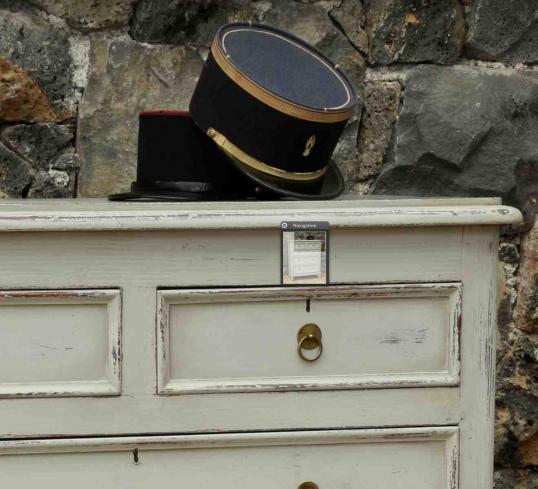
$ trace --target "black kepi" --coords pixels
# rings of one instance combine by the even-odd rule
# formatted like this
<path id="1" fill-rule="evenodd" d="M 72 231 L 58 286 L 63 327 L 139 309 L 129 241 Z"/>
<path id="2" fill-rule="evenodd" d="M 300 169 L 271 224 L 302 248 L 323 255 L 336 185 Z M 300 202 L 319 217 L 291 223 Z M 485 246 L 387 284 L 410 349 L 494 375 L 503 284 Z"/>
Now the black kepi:
<path id="1" fill-rule="evenodd" d="M 194 121 L 228 157 L 232 164 L 263 190 L 282 196 L 303 199 L 326 199 L 335 197 L 343 191 L 344 185 L 342 174 L 330 159 L 340 136 L 356 104 L 356 94 L 350 82 L 338 66 L 309 44 L 287 33 L 272 27 L 256 24 L 235 23 L 222 26 L 217 33 L 190 103 L 190 111 Z"/>
<path id="2" fill-rule="evenodd" d="M 231 165 L 228 160 L 214 144 L 193 122 L 188 112 L 171 110 L 153 110 L 140 113 L 136 181 L 132 183 L 130 192 L 111 195 L 109 200 L 207 200 L 232 199 L 255 192 L 255 186 Z"/>

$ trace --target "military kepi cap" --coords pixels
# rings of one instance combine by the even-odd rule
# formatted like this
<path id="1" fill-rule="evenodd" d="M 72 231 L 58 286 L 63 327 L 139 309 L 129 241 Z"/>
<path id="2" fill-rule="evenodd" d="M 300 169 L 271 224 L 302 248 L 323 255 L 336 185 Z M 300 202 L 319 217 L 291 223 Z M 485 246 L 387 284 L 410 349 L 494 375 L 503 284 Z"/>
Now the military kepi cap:
<path id="1" fill-rule="evenodd" d="M 354 88 L 339 66 L 304 41 L 275 28 L 258 24 L 233 23 L 222 26 L 217 32 L 190 103 L 191 116 L 200 129 L 208 135 L 238 170 L 265 191 L 282 196 L 303 199 L 326 199 L 335 197 L 343 191 L 344 185 L 342 175 L 331 158 L 339 138 L 353 112 L 357 99 Z"/>

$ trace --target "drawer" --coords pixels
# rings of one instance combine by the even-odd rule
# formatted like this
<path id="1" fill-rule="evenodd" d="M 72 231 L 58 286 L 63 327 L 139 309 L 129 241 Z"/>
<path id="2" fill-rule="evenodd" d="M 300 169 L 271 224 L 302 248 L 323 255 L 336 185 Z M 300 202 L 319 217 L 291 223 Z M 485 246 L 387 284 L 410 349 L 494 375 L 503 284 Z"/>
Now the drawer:
<path id="1" fill-rule="evenodd" d="M 118 289 L 105 290 L 32 290 L 0 291 L 0 397 L 53 397 L 118 395 L 121 391 L 121 295 Z"/>
<path id="2" fill-rule="evenodd" d="M 306 253 L 299 253 L 294 255 L 293 256 L 293 264 L 296 265 L 311 265 L 309 266 L 320 264 L 321 262 L 319 252 L 318 254 Z"/>
<path id="3" fill-rule="evenodd" d="M 313 251 L 320 252 L 322 249 L 322 241 L 316 240 L 294 240 L 290 242 L 289 249 L 293 252 L 297 253 L 300 252 L 304 252 Z M 323 249 L 325 249 L 324 245 Z"/>
<path id="4" fill-rule="evenodd" d="M 191 289 L 158 291 L 158 334 L 157 343 L 158 393 L 167 395 L 184 393 L 310 390 L 433 385 L 446 386 L 459 385 L 458 329 L 460 322 L 460 283 L 430 283 L 425 284 L 351 285 L 293 288 Z M 306 324 L 315 324 L 306 328 L 307 334 L 317 327 L 321 336 L 313 338 L 302 336 Z"/>
<path id="5" fill-rule="evenodd" d="M 288 275 L 292 277 L 299 276 L 314 275 L 321 276 L 321 261 L 320 254 L 304 253 L 299 253 L 292 256 L 289 260 L 288 271 Z"/>
<path id="6" fill-rule="evenodd" d="M 7 487 L 29 488 L 38 487 L 70 487 L 72 483 L 79 489 L 148 488 L 146 487 L 205 489 L 209 487 L 273 489 L 277 488 L 326 489 L 368 488 L 373 489 L 456 489 L 458 474 L 457 428 L 403 428 L 386 430 L 357 430 L 200 435 L 0 441 L 0 482 Z"/>
<path id="7" fill-rule="evenodd" d="M 295 264 L 291 269 L 291 275 L 321 275 L 321 269 L 319 259 L 317 263 L 303 263 Z"/>

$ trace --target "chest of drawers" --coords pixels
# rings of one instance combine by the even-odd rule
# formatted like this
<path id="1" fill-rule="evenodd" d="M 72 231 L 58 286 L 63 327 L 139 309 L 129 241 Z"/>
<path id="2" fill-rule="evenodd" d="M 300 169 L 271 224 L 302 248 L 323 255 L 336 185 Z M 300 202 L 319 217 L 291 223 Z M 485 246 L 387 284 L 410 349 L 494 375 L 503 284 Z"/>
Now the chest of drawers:
<path id="1" fill-rule="evenodd" d="M 519 222 L 520 213 L 491 199 L 399 200 L 349 200 L 315 203 L 292 202 L 149 204 L 67 200 L 0 203 L 0 481 L 24 488 L 96 487 L 108 488 L 181 487 L 200 489 L 210 486 L 306 489 L 491 489 L 494 393 L 496 258 L 499 225 Z M 329 221 L 330 225 L 330 285 L 280 287 L 280 221 Z M 314 323 L 321 333 L 314 345 L 321 355 L 313 362 L 304 361 L 299 329 Z"/>
<path id="2" fill-rule="evenodd" d="M 322 242 L 319 240 L 290 240 L 288 244 L 287 252 L 288 254 L 287 258 L 289 274 L 290 278 L 310 276 L 320 277 L 322 272 L 321 254 Z"/>

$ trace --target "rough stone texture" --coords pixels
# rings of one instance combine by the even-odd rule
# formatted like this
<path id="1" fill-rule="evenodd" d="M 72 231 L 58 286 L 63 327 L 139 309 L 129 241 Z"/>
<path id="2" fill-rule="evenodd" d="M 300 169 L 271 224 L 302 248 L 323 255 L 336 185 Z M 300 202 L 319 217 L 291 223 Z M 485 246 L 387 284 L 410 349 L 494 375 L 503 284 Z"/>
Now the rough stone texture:
<path id="1" fill-rule="evenodd" d="M 339 6 L 330 11 L 330 16 L 345 34 L 351 43 L 362 53 L 368 55 L 368 35 L 365 28 L 366 18 L 363 4 L 356 0 L 343 0 Z"/>
<path id="2" fill-rule="evenodd" d="M 139 41 L 159 43 L 179 44 L 185 42 L 195 45 L 209 47 L 216 31 L 221 25 L 228 22 L 256 20 L 254 16 L 255 11 L 250 1 L 246 0 L 140 0 L 135 9 L 130 31 L 133 38 Z"/>
<path id="3" fill-rule="evenodd" d="M 25 196 L 33 178 L 31 167 L 21 158 L 14 152 L 10 150 L 0 143 L 0 198 L 10 197 L 15 198 L 20 198 Z"/>
<path id="4" fill-rule="evenodd" d="M 137 0 L 75 0 L 30 0 L 30 2 L 48 13 L 66 20 L 69 25 L 77 29 L 85 32 L 110 28 L 117 28 L 127 26 L 132 12 L 133 5 Z"/>
<path id="5" fill-rule="evenodd" d="M 534 466 L 538 468 L 538 432 L 533 437 L 527 440 L 520 444 L 518 452 L 521 460 L 525 466 Z"/>
<path id="6" fill-rule="evenodd" d="M 521 451 L 525 449 L 526 444 L 538 434 L 538 338 L 523 334 L 516 331 L 511 331 L 507 339 L 506 344 L 499 353 L 497 369 L 497 412 L 496 435 L 496 463 L 503 466 L 522 465 Z"/>
<path id="7" fill-rule="evenodd" d="M 535 136 L 538 130 L 538 74 L 505 70 L 498 72 L 491 69 L 464 66 L 452 67 L 421 66 L 413 71 L 406 80 L 403 108 L 395 126 L 394 146 L 387 156 L 387 163 L 376 183 L 374 193 L 381 194 L 432 196 L 501 196 L 505 202 L 517 205 L 526 212 L 529 227 L 533 219 L 538 191 L 538 140 Z"/>
<path id="8" fill-rule="evenodd" d="M 345 128 L 333 155 L 333 159 L 343 174 L 346 186 L 349 190 L 355 181 L 357 172 L 357 139 L 358 121 L 355 117 Z"/>
<path id="9" fill-rule="evenodd" d="M 4 57 L 26 70 L 49 97 L 55 111 L 73 111 L 73 100 L 76 96 L 76 91 L 73 85 L 72 70 L 71 46 L 68 31 L 60 26 L 52 24 L 33 11 L 27 10 L 16 12 L 1 8 L 4 5 L 0 1 L 0 57 Z"/>
<path id="10" fill-rule="evenodd" d="M 60 170 L 76 170 L 80 168 L 81 164 L 79 155 L 71 151 L 68 151 L 59 156 L 51 165 L 51 169 Z"/>
<path id="11" fill-rule="evenodd" d="M 465 50 L 468 56 L 481 59 L 509 63 L 538 63 L 538 2 L 534 0 L 475 0 L 471 5 L 466 17 L 467 27 Z"/>
<path id="12" fill-rule="evenodd" d="M 524 292 L 524 284 L 519 276 L 520 248 L 522 256 L 527 254 L 528 240 L 520 240 L 518 235 L 504 236 L 499 249 L 499 255 L 504 273 L 499 300 L 497 358 L 497 402 L 495 438 L 495 460 L 498 468 L 519 467 L 538 468 L 538 336 L 523 334 L 515 325 L 513 319 L 514 304 L 520 300 L 517 291 Z M 528 489 L 535 486 L 537 472 L 529 471 L 497 470 L 495 479 L 497 488 L 516 488 Z"/>
<path id="13" fill-rule="evenodd" d="M 53 110 L 47 96 L 23 69 L 0 57 L 0 121 L 46 122 L 56 120 L 58 117 Z"/>
<path id="14" fill-rule="evenodd" d="M 533 228 L 524 238 L 522 242 L 522 252 L 519 279 L 520 281 L 520 290 L 514 313 L 514 321 L 517 328 L 523 331 L 530 333 L 538 334 L 538 226 L 536 223 Z"/>
<path id="15" fill-rule="evenodd" d="M 499 251 L 499 259 L 503 262 L 512 265 L 518 265 L 520 257 L 517 246 L 512 243 L 501 243 Z"/>
<path id="16" fill-rule="evenodd" d="M 74 152 L 73 141 L 74 135 L 72 126 L 49 124 L 20 124 L 3 127 L 0 131 L 0 158 L 0 174 L 2 166 L 9 178 L 0 185 L 0 195 L 8 195 L 14 197 L 57 197 L 74 197 L 78 170 L 80 164 L 77 156 Z"/>
<path id="17" fill-rule="evenodd" d="M 538 471 L 525 469 L 518 470 L 504 469 L 495 472 L 495 489 L 536 489 L 538 486 Z"/>
<path id="18" fill-rule="evenodd" d="M 165 108 L 186 109 L 203 63 L 197 52 L 187 48 L 172 48 L 165 46 L 144 45 L 131 41 L 96 40 L 92 43 L 91 56 L 91 71 L 87 87 L 80 105 L 77 145 L 82 162 L 79 191 L 82 196 L 102 196 L 113 192 L 126 191 L 135 178 L 138 123 L 138 112 L 152 108 Z"/>
<path id="19" fill-rule="evenodd" d="M 401 86 L 399 82 L 370 82 L 365 85 L 363 112 L 358 142 L 358 172 L 355 178 L 361 181 L 377 176 L 383 164 L 385 155 L 391 139 L 393 127 L 398 115 L 401 93 Z"/>
<path id="20" fill-rule="evenodd" d="M 520 236 L 516 234 L 514 235 L 504 235 L 499 246 L 499 282 L 497 302 L 498 302 L 498 312 L 497 323 L 499 335 L 498 336 L 498 359 L 500 359 L 508 348 L 512 337 L 513 327 L 513 311 L 517 298 L 517 291 L 519 283 L 519 258 Z"/>
<path id="21" fill-rule="evenodd" d="M 304 4 L 291 0 L 281 0 L 277 2 L 271 2 L 271 7 L 265 14 L 262 19 L 264 23 L 271 25 L 290 32 L 313 45 L 316 45 L 324 39 L 324 37 L 331 33 L 338 32 L 338 30 L 331 20 L 326 9 L 317 4 Z"/>
<path id="22" fill-rule="evenodd" d="M 64 198 L 73 197 L 74 193 L 74 187 L 75 181 L 69 173 L 62 171 L 50 170 L 47 172 L 39 172 L 36 176 L 27 194 L 27 198 Z"/>
<path id="23" fill-rule="evenodd" d="M 457 0 L 412 0 L 408 1 L 394 0 L 365 0 L 367 11 L 367 28 L 370 40 L 369 62 L 375 65 L 385 65 L 397 62 L 430 62 L 444 64 L 454 63 L 460 55 L 464 36 L 464 25 L 462 7 Z"/>
<path id="24" fill-rule="evenodd" d="M 31 161 L 34 168 L 44 169 L 49 169 L 63 151 L 67 148 L 74 138 L 73 128 L 65 125 L 49 124 L 43 124 L 23 125 L 19 125 L 9 126 L 0 132 L 0 141 L 8 147 L 27 160 Z"/>

